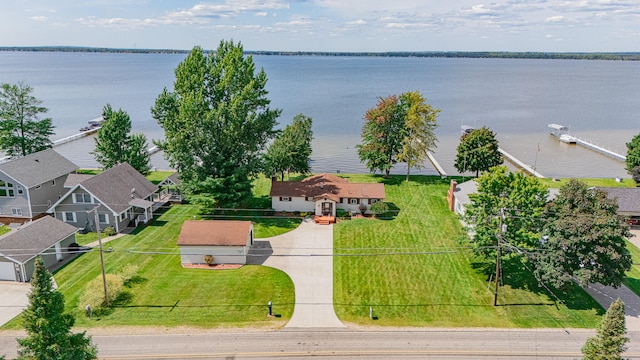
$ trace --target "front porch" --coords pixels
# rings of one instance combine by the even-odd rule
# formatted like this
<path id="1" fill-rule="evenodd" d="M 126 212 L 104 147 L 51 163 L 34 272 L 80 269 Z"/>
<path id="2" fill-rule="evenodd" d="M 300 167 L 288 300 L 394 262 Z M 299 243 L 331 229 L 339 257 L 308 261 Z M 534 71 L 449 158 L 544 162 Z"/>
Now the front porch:
<path id="1" fill-rule="evenodd" d="M 336 217 L 332 216 L 329 216 L 318 215 L 314 216 L 314 221 L 316 224 L 323 225 L 328 225 L 336 222 Z"/>

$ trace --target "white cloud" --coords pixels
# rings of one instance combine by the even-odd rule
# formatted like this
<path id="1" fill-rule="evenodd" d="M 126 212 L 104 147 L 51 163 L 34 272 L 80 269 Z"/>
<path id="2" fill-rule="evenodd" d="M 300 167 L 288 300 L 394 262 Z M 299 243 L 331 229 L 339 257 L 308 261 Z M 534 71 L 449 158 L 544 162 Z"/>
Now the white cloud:
<path id="1" fill-rule="evenodd" d="M 33 16 L 29 18 L 35 21 L 42 22 L 49 20 L 47 16 Z"/>
<path id="2" fill-rule="evenodd" d="M 366 25 L 367 23 L 368 22 L 362 19 L 361 19 L 354 21 L 350 21 L 345 24 L 349 25 Z"/>
<path id="3" fill-rule="evenodd" d="M 558 16 L 554 16 L 548 17 L 546 18 L 546 22 L 561 22 L 565 20 L 565 17 L 560 15 L 556 15 Z"/>
<path id="4" fill-rule="evenodd" d="M 261 17 L 265 17 L 269 14 L 266 12 L 258 12 L 254 15 Z"/>

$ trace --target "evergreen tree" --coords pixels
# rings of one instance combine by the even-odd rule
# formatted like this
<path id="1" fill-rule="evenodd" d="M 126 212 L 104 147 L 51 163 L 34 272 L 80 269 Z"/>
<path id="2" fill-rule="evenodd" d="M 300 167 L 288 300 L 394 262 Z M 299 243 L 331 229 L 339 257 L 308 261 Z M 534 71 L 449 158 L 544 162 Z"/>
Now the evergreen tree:
<path id="1" fill-rule="evenodd" d="M 626 344 L 630 339 L 626 337 L 625 310 L 625 303 L 619 298 L 611 304 L 597 330 L 596 336 L 588 339 L 582 350 L 584 360 L 610 360 L 623 359 L 622 354 L 626 349 Z"/>
<path id="2" fill-rule="evenodd" d="M 75 320 L 71 314 L 64 314 L 64 302 L 63 295 L 53 287 L 51 274 L 44 266 L 42 259 L 38 257 L 35 262 L 35 267 L 31 283 L 32 288 L 29 294 L 29 305 L 23 313 L 23 322 L 28 337 L 17 340 L 19 345 L 19 359 L 28 359 L 49 360 L 54 359 L 71 360 L 97 359 L 97 347 L 91 343 L 91 337 L 85 336 L 85 332 L 74 334 L 70 332 Z"/>
<path id="3" fill-rule="evenodd" d="M 626 239 L 631 236 L 628 226 L 622 217 L 617 214 L 618 207 L 616 199 L 609 199 L 605 191 L 588 187 L 584 182 L 573 179 L 560 189 L 560 193 L 545 211 L 546 222 L 544 228 L 545 242 L 536 257 L 536 272 L 540 278 L 557 288 L 561 288 L 575 279 L 581 286 L 595 282 L 614 287 L 620 286 L 632 264 L 632 259 L 626 247 Z"/>
<path id="4" fill-rule="evenodd" d="M 20 157 L 53 147 L 50 138 L 53 133 L 52 118 L 38 119 L 39 113 L 46 113 L 48 109 L 41 106 L 42 102 L 30 94 L 34 91 L 30 86 L 20 83 L 13 85 L 4 83 L 0 88 L 0 149 L 10 156 Z"/>
<path id="5" fill-rule="evenodd" d="M 299 114 L 294 117 L 293 122 L 285 127 L 284 131 L 277 136 L 265 155 L 265 166 L 268 176 L 277 173 L 281 175 L 281 179 L 284 180 L 284 172 L 295 172 L 305 174 L 310 172 L 310 158 L 312 151 L 311 142 L 313 138 L 312 125 L 312 118 Z"/>
<path id="6" fill-rule="evenodd" d="M 477 177 L 480 172 L 487 171 L 491 168 L 502 164 L 503 160 L 501 155 L 498 150 L 498 142 L 495 133 L 486 127 L 482 127 L 462 136 L 457 149 L 457 154 L 454 165 L 457 170 L 462 173 L 468 171 L 475 171 Z"/>
<path id="7" fill-rule="evenodd" d="M 262 168 L 262 155 L 269 140 L 275 136 L 274 128 L 281 110 L 270 110 L 266 88 L 267 76 L 263 69 L 256 72 L 252 56 L 244 57 L 242 44 L 222 41 L 216 51 L 206 55 L 200 47 L 195 47 L 175 69 L 174 91 L 164 90 L 157 98 L 152 111 L 153 116 L 165 130 L 165 140 L 158 143 L 172 167 L 180 172 L 183 190 L 188 197 L 197 198 L 209 197 L 222 206 L 233 206 L 251 195 L 252 179 Z"/>
<path id="8" fill-rule="evenodd" d="M 119 109 L 115 112 L 109 103 L 103 109 L 102 117 L 104 120 L 95 140 L 95 147 L 92 153 L 95 157 L 97 162 L 101 164 L 104 169 L 108 169 L 120 163 L 127 162 L 138 171 L 144 175 L 148 174 L 150 169 L 150 159 L 146 137 L 143 133 L 130 134 L 132 126 L 130 118 L 126 111 Z"/>

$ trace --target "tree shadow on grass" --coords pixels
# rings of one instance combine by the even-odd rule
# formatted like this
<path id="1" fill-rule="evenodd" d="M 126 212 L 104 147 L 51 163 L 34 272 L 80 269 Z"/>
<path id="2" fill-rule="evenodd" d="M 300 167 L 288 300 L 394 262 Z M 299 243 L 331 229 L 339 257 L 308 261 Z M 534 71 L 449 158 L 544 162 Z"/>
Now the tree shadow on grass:
<path id="1" fill-rule="evenodd" d="M 502 302 L 500 306 L 555 305 L 563 304 L 568 308 L 572 310 L 596 310 L 598 314 L 604 314 L 603 309 L 581 288 L 576 284 L 570 284 L 564 289 L 556 289 L 548 285 L 538 281 L 531 271 L 532 265 L 524 263 L 521 258 L 514 256 L 506 256 L 502 258 L 502 274 L 500 286 L 508 286 L 512 288 L 527 291 L 539 295 L 547 295 L 551 301 L 547 303 L 506 303 Z M 495 280 L 494 276 L 495 272 L 495 262 L 481 261 L 481 258 L 471 264 L 473 268 L 486 276 L 487 282 Z"/>

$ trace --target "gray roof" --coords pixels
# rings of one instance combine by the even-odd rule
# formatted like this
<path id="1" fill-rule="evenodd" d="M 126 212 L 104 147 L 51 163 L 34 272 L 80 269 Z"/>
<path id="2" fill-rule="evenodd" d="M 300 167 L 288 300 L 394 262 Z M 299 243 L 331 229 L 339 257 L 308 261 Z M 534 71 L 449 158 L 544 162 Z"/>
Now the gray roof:
<path id="1" fill-rule="evenodd" d="M 28 188 L 36 186 L 73 172 L 79 169 L 79 167 L 52 149 L 48 149 L 19 158 L 0 165 L 0 170 Z"/>
<path id="2" fill-rule="evenodd" d="M 117 213 L 121 213 L 130 207 L 129 203 L 133 198 L 143 199 L 154 193 L 158 188 L 130 165 L 127 163 L 121 163 L 101 173 L 81 182 L 80 185 L 97 198 L 102 203 Z"/>
<path id="3" fill-rule="evenodd" d="M 68 188 L 72 188 L 79 183 L 85 180 L 94 176 L 96 175 L 88 174 L 80 174 L 72 173 L 74 174 L 69 174 L 66 179 L 64 185 L 64 187 Z"/>
<path id="4" fill-rule="evenodd" d="M 77 231 L 76 227 L 56 219 L 50 216 L 45 216 L 37 220 L 28 223 L 0 237 L 0 254 L 23 263 L 53 246 L 58 242 L 66 238 Z"/>
<path id="5" fill-rule="evenodd" d="M 181 185 L 182 182 L 181 181 L 179 178 L 178 172 L 174 172 L 169 176 L 161 181 L 159 184 L 160 185 Z"/>
<path id="6" fill-rule="evenodd" d="M 611 199 L 617 199 L 618 205 L 618 213 L 623 214 L 627 214 L 631 215 L 635 214 L 640 215 L 640 188 L 616 188 L 602 187 L 598 188 L 603 190 L 607 193 L 607 197 Z"/>

